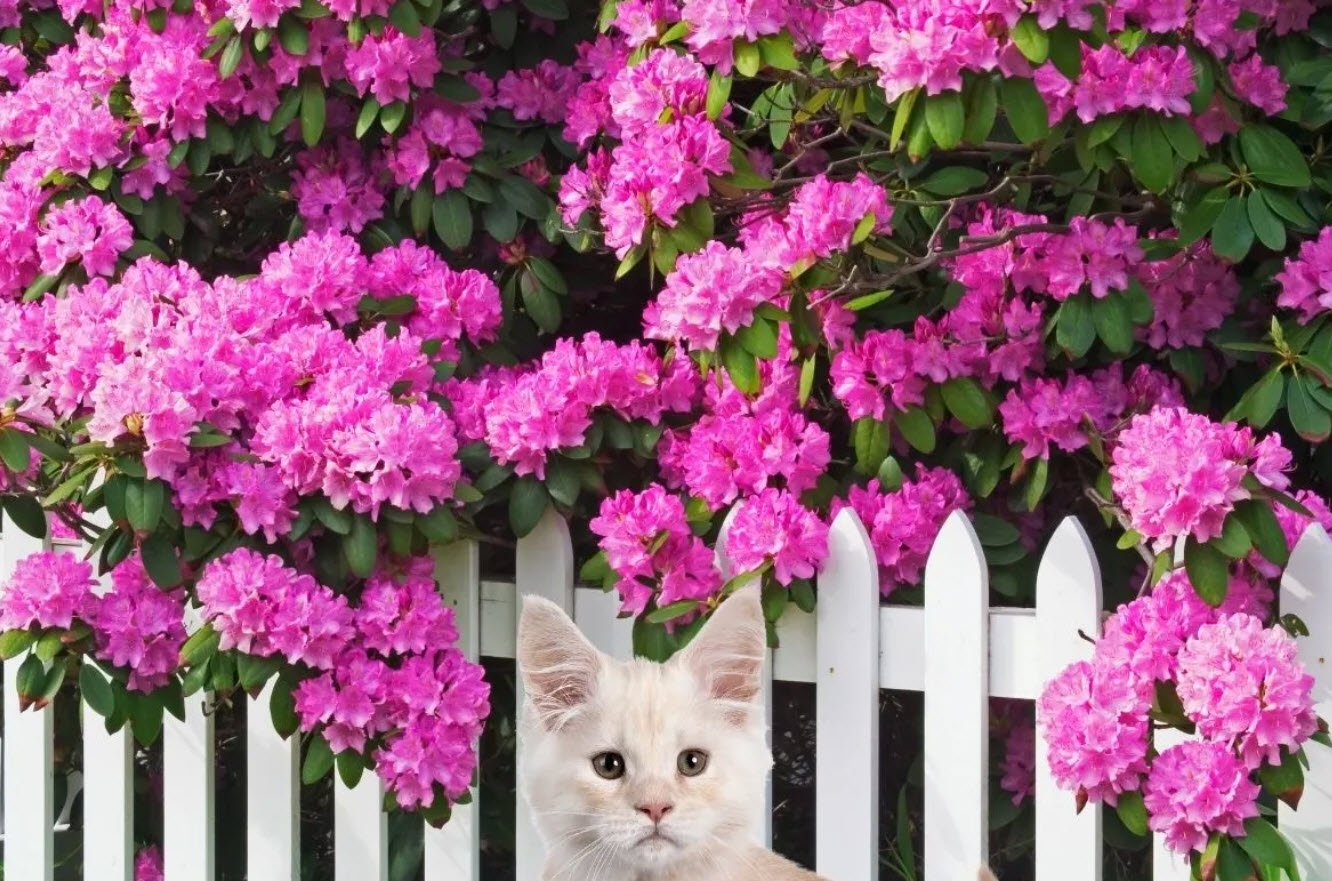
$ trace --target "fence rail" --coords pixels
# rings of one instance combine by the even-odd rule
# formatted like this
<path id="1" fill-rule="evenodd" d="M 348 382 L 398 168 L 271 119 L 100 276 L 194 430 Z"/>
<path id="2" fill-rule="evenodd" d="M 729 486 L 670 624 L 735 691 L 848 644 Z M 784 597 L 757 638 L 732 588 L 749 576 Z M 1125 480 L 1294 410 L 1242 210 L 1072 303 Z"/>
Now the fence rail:
<path id="1" fill-rule="evenodd" d="M 1035 609 L 989 607 L 985 558 L 968 519 L 960 513 L 949 517 L 926 564 L 924 608 L 880 606 L 876 561 L 865 530 L 849 509 L 832 524 L 829 561 L 818 579 L 819 601 L 814 615 L 791 610 L 778 625 L 780 641 L 768 667 L 773 680 L 815 684 L 816 690 L 816 870 L 834 881 L 874 881 L 879 877 L 878 738 L 880 688 L 925 693 L 924 875 L 930 881 L 970 879 L 988 852 L 988 697 L 1035 699 L 1043 682 L 1065 665 L 1091 653 L 1083 634 L 1099 633 L 1102 600 L 1099 568 L 1086 534 L 1073 517 L 1063 521 L 1045 550 L 1038 571 Z M 514 657 L 518 596 L 540 594 L 569 611 L 592 642 L 614 657 L 631 655 L 631 621 L 617 617 L 618 598 L 593 588 L 575 588 L 572 550 L 564 521 L 550 511 L 534 532 L 517 544 L 515 584 L 481 580 L 477 545 L 463 541 L 438 551 L 436 570 L 443 594 L 457 614 L 462 649 L 470 656 Z M 3 790 L 4 876 L 9 881 L 50 881 L 54 862 L 53 710 L 19 713 L 12 683 L 17 661 L 4 668 Z M 212 881 L 214 874 L 214 737 L 203 694 L 188 701 L 185 722 L 167 718 L 164 739 L 166 881 Z M 273 733 L 263 693 L 253 701 L 246 728 L 248 881 L 290 881 L 300 876 L 298 745 Z M 132 749 L 129 731 L 108 735 L 99 720 L 84 726 L 84 828 L 60 834 L 82 834 L 85 879 L 132 881 Z M 1038 881 L 1101 881 L 1100 811 L 1075 812 L 1073 798 L 1052 784 L 1037 730 L 1035 867 Z M 1317 679 L 1318 712 L 1332 718 L 1332 540 L 1316 525 L 1299 541 L 1281 582 L 1280 605 L 1309 623 L 1314 634 L 1300 641 L 1301 657 Z M 337 780 L 334 801 L 335 881 L 386 881 L 388 872 L 388 836 L 378 780 L 367 774 L 354 790 Z M 1280 810 L 1279 822 L 1293 842 L 1306 878 L 1332 879 L 1332 750 L 1314 749 L 1300 811 Z M 477 881 L 479 873 L 478 805 L 459 806 L 446 828 L 425 831 L 425 881 Z M 516 881 L 539 880 L 542 848 L 521 800 L 516 803 Z M 0 541 L 0 583 L 7 579 L 16 561 L 43 545 L 10 529 Z M 1187 866 L 1157 845 L 1154 881 L 1188 879 Z M 770 835 L 770 798 L 754 808 L 758 835 Z"/>

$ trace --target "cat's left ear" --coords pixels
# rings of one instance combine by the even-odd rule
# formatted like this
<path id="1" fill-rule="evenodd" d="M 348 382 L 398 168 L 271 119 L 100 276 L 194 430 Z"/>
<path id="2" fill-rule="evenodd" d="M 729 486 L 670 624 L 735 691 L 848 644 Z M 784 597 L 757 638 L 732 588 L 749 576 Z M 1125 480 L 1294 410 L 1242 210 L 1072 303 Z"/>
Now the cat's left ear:
<path id="1" fill-rule="evenodd" d="M 766 656 L 767 640 L 758 584 L 754 583 L 738 590 L 722 602 L 694 639 L 671 661 L 689 668 L 713 699 L 727 702 L 752 703 L 758 700 L 762 690 L 763 666 Z"/>
<path id="2" fill-rule="evenodd" d="M 546 730 L 557 730 L 593 697 L 602 665 L 602 655 L 581 634 L 572 620 L 556 604 L 536 596 L 526 596 L 524 600 L 518 629 L 517 660 L 527 697 Z"/>

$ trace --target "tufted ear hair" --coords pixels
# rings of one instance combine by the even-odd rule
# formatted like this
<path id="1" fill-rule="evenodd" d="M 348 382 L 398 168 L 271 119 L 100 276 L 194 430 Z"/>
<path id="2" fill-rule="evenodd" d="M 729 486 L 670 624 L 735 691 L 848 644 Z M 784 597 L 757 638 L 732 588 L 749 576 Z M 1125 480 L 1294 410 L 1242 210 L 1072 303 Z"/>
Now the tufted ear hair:
<path id="1" fill-rule="evenodd" d="M 560 607 L 546 599 L 527 595 L 523 600 L 517 639 L 517 660 L 527 699 L 545 729 L 549 731 L 558 730 L 579 712 L 593 697 L 603 662 L 601 654 L 590 644 Z"/>
<path id="2" fill-rule="evenodd" d="M 766 631 L 757 582 L 738 590 L 722 602 L 692 641 L 671 662 L 688 668 L 703 686 L 711 699 L 734 704 L 753 704 L 761 695 L 763 667 L 766 656 Z"/>

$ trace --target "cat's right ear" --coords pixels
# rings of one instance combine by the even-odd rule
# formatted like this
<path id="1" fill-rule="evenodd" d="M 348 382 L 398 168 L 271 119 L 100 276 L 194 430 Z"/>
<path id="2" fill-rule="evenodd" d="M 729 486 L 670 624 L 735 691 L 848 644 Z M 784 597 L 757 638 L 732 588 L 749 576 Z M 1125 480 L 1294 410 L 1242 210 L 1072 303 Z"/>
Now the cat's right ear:
<path id="1" fill-rule="evenodd" d="M 561 608 L 548 600 L 535 596 L 524 596 L 517 638 L 517 661 L 527 697 L 545 729 L 553 731 L 563 726 L 593 696 L 602 663 L 602 656 L 583 636 Z"/>

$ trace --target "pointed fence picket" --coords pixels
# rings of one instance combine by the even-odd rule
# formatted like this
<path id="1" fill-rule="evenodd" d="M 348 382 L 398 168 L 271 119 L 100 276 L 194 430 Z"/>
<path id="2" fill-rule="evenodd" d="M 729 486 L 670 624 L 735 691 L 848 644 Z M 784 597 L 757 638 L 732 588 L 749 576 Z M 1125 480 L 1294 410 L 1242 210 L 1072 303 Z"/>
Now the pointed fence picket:
<path id="1" fill-rule="evenodd" d="M 1070 662 L 1086 658 L 1101 621 L 1100 571 L 1087 535 L 1072 517 L 1059 526 L 1039 562 L 1035 609 L 990 608 L 984 555 L 967 517 L 956 513 L 947 520 L 928 559 L 924 608 L 879 605 L 878 567 L 865 530 L 853 511 L 843 510 L 831 525 L 828 563 L 818 579 L 819 602 L 812 616 L 792 610 L 777 625 L 780 647 L 772 652 L 771 679 L 813 685 L 816 691 L 816 856 L 818 871 L 833 881 L 874 881 L 879 877 L 878 738 L 880 688 L 925 693 L 925 767 L 924 874 L 928 881 L 969 881 L 986 854 L 988 795 L 988 697 L 1036 699 L 1044 682 Z M 132 862 L 132 776 L 129 731 L 108 736 L 99 717 L 84 707 L 83 829 L 68 830 L 54 818 L 52 710 L 18 712 L 13 680 L 19 663 L 4 665 L 3 814 L 4 877 L 13 881 L 50 881 L 54 863 L 54 835 L 83 835 L 85 877 L 128 881 Z M 455 610 L 462 650 L 470 657 L 514 657 L 520 596 L 540 594 L 572 613 L 593 644 L 613 658 L 632 655 L 632 622 L 618 615 L 618 597 L 594 588 L 576 588 L 568 526 L 550 511 L 532 533 L 517 544 L 514 582 L 481 581 L 478 545 L 461 541 L 436 553 L 436 570 L 443 597 Z M 185 722 L 167 716 L 163 729 L 166 881 L 214 881 L 214 734 L 207 693 L 188 698 Z M 298 744 L 272 733 L 266 692 L 251 701 L 245 738 L 247 790 L 247 877 L 254 881 L 295 881 L 300 875 Z M 1332 719 L 1332 540 L 1316 525 L 1298 542 L 1282 580 L 1279 608 L 1306 621 L 1313 633 L 1299 641 L 1301 657 L 1315 677 L 1319 714 Z M 1072 797 L 1052 783 L 1038 729 L 1036 788 L 1036 881 L 1101 881 L 1100 811 L 1077 811 Z M 353 790 L 336 781 L 334 804 L 335 881 L 385 881 L 390 847 L 379 780 L 367 773 Z M 1279 822 L 1295 847 L 1306 878 L 1332 878 L 1332 750 L 1312 749 L 1301 809 L 1280 808 Z M 458 807 L 445 829 L 425 831 L 425 881 L 479 881 L 479 815 L 476 804 Z M 543 849 L 524 803 L 516 799 L 516 881 L 540 881 Z M 49 545 L 8 528 L 0 538 L 0 584 L 21 557 Z M 1188 878 L 1184 862 L 1159 854 L 1152 881 Z"/>

